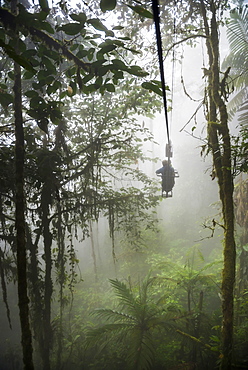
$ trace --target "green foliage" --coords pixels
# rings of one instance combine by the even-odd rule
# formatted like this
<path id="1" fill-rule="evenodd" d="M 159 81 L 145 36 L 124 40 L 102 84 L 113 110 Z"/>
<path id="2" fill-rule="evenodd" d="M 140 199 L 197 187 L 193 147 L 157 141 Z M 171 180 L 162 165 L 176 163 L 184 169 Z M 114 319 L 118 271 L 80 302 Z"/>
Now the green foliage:
<path id="1" fill-rule="evenodd" d="M 234 350 L 235 362 L 241 367 L 239 368 L 246 367 L 248 363 L 247 349 L 248 341 L 248 324 L 247 315 L 246 313 L 246 317 L 240 325 L 235 328 L 234 341 Z M 247 305 L 247 299 L 246 301 L 246 307 Z"/>
<path id="2" fill-rule="evenodd" d="M 148 276 L 139 287 L 137 295 L 132 289 L 122 282 L 117 280 L 109 280 L 115 291 L 116 296 L 119 302 L 119 306 L 122 311 L 110 309 L 101 309 L 95 310 L 93 314 L 107 322 L 110 322 L 88 332 L 88 340 L 92 343 L 102 338 L 106 341 L 106 334 L 114 340 L 121 340 L 121 342 L 128 343 L 127 350 L 128 368 L 133 369 L 149 369 L 153 367 L 155 350 L 152 333 L 158 326 L 168 330 L 173 326 L 172 315 L 165 312 L 151 295 L 151 289 L 155 279 Z"/>
<path id="3" fill-rule="evenodd" d="M 48 13 L 41 19 L 41 13 L 30 13 L 24 7 L 20 5 L 19 15 L 15 17 L 5 9 L 0 10 L 0 21 L 2 25 L 0 32 L 0 41 L 2 47 L 10 58 L 19 63 L 27 69 L 24 75 L 26 80 L 32 79 L 32 90 L 36 91 L 38 95 L 30 98 L 30 107 L 26 112 L 33 118 L 41 120 L 40 125 L 42 130 L 47 131 L 47 123 L 51 122 L 57 124 L 61 116 L 61 109 L 62 101 L 53 99 L 53 94 L 60 92 L 60 98 L 65 97 L 64 93 L 70 85 L 70 95 L 75 95 L 77 91 L 89 94 L 98 90 L 103 95 L 105 91 L 113 93 L 120 80 L 124 78 L 123 72 L 143 78 L 149 74 L 137 65 L 128 65 L 124 60 L 126 54 L 125 50 L 136 53 L 136 51 L 129 47 L 125 39 L 116 37 L 114 31 L 110 30 L 97 18 L 88 18 L 84 12 L 69 14 L 73 22 L 68 23 L 66 19 L 56 25 Z M 16 24 L 20 25 L 19 32 L 25 36 L 26 43 L 20 40 L 19 47 L 21 51 L 20 55 L 14 54 L 12 34 L 12 30 Z M 1 96 L 1 104 L 5 108 L 12 103 L 11 94 L 6 90 Z M 95 30 L 104 32 L 105 36 L 101 34 L 95 34 L 91 27 Z M 9 35 L 8 44 L 6 40 L 6 31 Z M 53 38 L 48 33 L 53 33 Z M 61 38 L 66 41 L 61 43 Z M 95 42 L 100 37 L 100 42 Z M 72 41 L 75 36 L 76 42 Z M 12 78 L 11 72 L 8 76 Z M 60 75 L 59 80 L 56 74 Z"/>
<path id="4" fill-rule="evenodd" d="M 163 94 L 161 88 L 161 83 L 158 81 L 154 81 L 150 82 L 144 82 L 142 83 L 142 87 L 148 90 L 152 91 L 161 96 L 163 96 Z"/>
<path id="5" fill-rule="evenodd" d="M 238 136 L 233 137 L 232 150 L 234 161 L 234 173 L 237 177 L 240 173 L 247 173 L 248 171 L 248 159 L 247 161 L 248 148 L 247 142 L 248 138 L 247 127 L 248 126 L 245 125 L 241 126 L 240 131 Z M 244 103 L 244 109 L 246 112 L 246 108 Z M 246 122 L 246 118 L 245 121 L 243 122 Z"/>
<path id="6" fill-rule="evenodd" d="M 184 261 L 180 261 L 175 263 L 169 258 L 159 255 L 153 255 L 150 260 L 154 270 L 159 272 L 158 278 L 161 282 L 161 284 L 169 289 L 169 293 L 170 299 L 167 301 L 173 306 L 177 305 L 180 301 L 180 308 L 189 312 L 198 308 L 200 291 L 204 293 L 204 304 L 206 308 L 210 310 L 213 309 L 212 303 L 208 304 L 208 301 L 212 299 L 212 294 L 218 295 L 220 289 L 219 285 L 220 279 L 220 275 L 221 261 L 216 261 L 209 263 L 205 263 L 203 256 L 197 246 L 190 249 Z M 216 309 L 219 308 L 220 301 L 219 300 Z M 167 294 L 165 290 L 164 294 Z"/>
<path id="7" fill-rule="evenodd" d="M 113 10 L 116 6 L 116 0 L 101 0 L 100 5 L 101 10 L 104 12 L 109 10 Z"/>
<path id="8" fill-rule="evenodd" d="M 140 16 L 144 18 L 148 18 L 153 19 L 153 14 L 149 11 L 143 7 L 139 5 L 131 6 L 133 5 L 126 5 L 130 8 L 136 13 L 140 15 Z"/>
<path id="9" fill-rule="evenodd" d="M 230 76 L 227 82 L 226 88 L 231 90 L 230 86 L 233 85 L 235 88 L 235 93 L 228 105 L 230 113 L 229 112 L 231 119 L 237 110 L 239 113 L 239 121 L 241 125 L 247 123 L 247 87 L 248 83 L 247 60 L 248 47 L 247 44 L 248 22 L 248 9 L 246 5 L 241 6 L 241 7 L 234 9 L 230 13 L 230 19 L 227 26 L 227 33 L 230 49 L 230 54 L 225 59 L 223 63 L 223 68 L 231 67 Z"/>

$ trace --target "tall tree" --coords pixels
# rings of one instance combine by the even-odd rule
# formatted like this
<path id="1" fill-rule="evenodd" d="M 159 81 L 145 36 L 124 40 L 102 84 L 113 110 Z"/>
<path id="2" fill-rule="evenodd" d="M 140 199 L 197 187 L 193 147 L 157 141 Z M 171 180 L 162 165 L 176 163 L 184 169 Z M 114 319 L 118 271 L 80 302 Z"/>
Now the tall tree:
<path id="1" fill-rule="evenodd" d="M 209 144 L 212 152 L 214 165 L 219 187 L 219 194 L 222 205 L 224 236 L 224 263 L 222 281 L 222 312 L 223 316 L 222 339 L 222 349 L 221 370 L 232 368 L 233 324 L 234 288 L 235 278 L 236 252 L 234 233 L 233 181 L 232 170 L 232 163 L 231 142 L 228 124 L 228 116 L 224 93 L 220 88 L 226 81 L 220 81 L 219 50 L 219 43 L 217 17 L 217 12 L 221 6 L 220 2 L 216 2 L 210 1 L 209 5 L 201 1 L 201 11 L 204 23 L 205 33 L 207 38 L 206 42 L 209 60 L 208 81 L 208 109 L 207 122 Z M 207 10 L 210 10 L 210 24 L 208 23 Z"/>
<path id="2" fill-rule="evenodd" d="M 24 144 L 24 131 L 23 124 L 22 101 L 22 87 L 21 66 L 16 62 L 14 62 L 14 83 L 13 87 L 14 97 L 15 136 L 15 185 L 16 189 L 15 194 L 15 199 L 16 209 L 15 216 L 16 238 L 17 260 L 18 293 L 18 301 L 20 316 L 23 356 L 24 369 L 31 370 L 34 368 L 33 363 L 33 356 L 32 337 L 29 320 L 29 301 L 27 289 L 27 257 L 25 225 L 25 206 L 24 183 L 24 160 L 25 155 Z M 19 32 L 18 27 L 16 24 L 15 35 L 15 50 L 17 57 L 19 54 Z M 11 8 L 13 15 L 18 13 L 17 2 L 13 0 L 11 3 Z"/>

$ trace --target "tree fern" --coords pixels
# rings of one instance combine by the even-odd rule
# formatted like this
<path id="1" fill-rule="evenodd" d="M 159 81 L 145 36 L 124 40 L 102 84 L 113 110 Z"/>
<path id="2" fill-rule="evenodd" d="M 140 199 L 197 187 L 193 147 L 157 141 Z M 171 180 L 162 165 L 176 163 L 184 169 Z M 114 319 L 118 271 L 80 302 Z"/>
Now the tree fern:
<path id="1" fill-rule="evenodd" d="M 122 282 L 118 280 L 109 280 L 114 289 L 122 310 L 106 309 L 97 309 L 92 313 L 105 323 L 88 332 L 88 340 L 90 344 L 102 340 L 109 341 L 113 339 L 125 343 L 127 351 L 127 358 L 130 369 L 141 370 L 151 369 L 154 359 L 155 348 L 154 348 L 152 332 L 157 327 L 168 329 L 173 325 L 171 314 L 167 316 L 166 312 L 162 310 L 154 300 L 149 289 L 155 279 L 148 276 L 140 286 L 137 295 L 128 287 Z"/>
<path id="2" fill-rule="evenodd" d="M 243 61 L 247 60 L 248 44 L 248 9 L 245 5 L 238 10 L 231 11 L 231 20 L 227 29 L 227 34 L 232 54 L 230 57 L 235 63 L 235 68 L 242 71 L 242 67 L 239 63 L 242 58 Z"/>
<path id="3" fill-rule="evenodd" d="M 248 99 L 248 10 L 247 6 L 244 6 L 231 12 L 231 19 L 227 29 L 227 35 L 230 47 L 230 54 L 225 59 L 221 68 L 225 69 L 230 66 L 231 68 L 230 74 L 231 80 L 226 81 L 230 84 L 231 82 L 235 87 L 235 94 L 228 105 L 230 118 L 232 118 L 237 110 L 239 111 L 240 106 L 242 105 L 242 109 L 247 113 L 239 117 L 240 124 L 247 124 Z"/>
<path id="4" fill-rule="evenodd" d="M 107 320 L 111 320 L 115 322 L 122 321 L 122 322 L 126 320 L 129 321 L 135 321 L 136 318 L 135 317 L 125 313 L 110 309 L 97 309 L 94 311 L 94 315 Z"/>

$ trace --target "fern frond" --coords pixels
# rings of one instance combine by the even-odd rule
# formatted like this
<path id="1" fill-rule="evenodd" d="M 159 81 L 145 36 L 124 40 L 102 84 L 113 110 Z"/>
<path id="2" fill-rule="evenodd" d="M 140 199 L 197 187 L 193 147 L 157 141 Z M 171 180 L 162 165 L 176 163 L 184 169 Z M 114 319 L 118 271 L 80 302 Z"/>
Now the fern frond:
<path id="1" fill-rule="evenodd" d="M 238 54 L 242 53 L 242 57 L 246 55 L 247 58 L 248 46 L 248 11 L 247 7 L 243 7 L 242 11 L 241 12 L 235 11 L 231 13 L 231 23 L 230 21 L 229 26 L 227 29 L 227 34 L 230 44 L 231 49 L 234 54 Z"/>
<path id="2" fill-rule="evenodd" d="M 150 274 L 145 278 L 145 279 L 141 285 L 140 288 L 140 293 L 139 298 L 140 304 L 144 305 L 145 304 L 147 303 L 148 291 L 149 287 L 153 284 L 156 278 L 155 277 L 151 277 Z"/>
<path id="3" fill-rule="evenodd" d="M 115 336 L 119 334 L 126 333 L 132 328 L 132 325 L 124 323 L 115 323 L 111 324 L 106 324 L 97 328 L 92 329 L 88 330 L 86 337 L 87 337 L 87 342 L 93 342 L 95 343 L 104 338 L 107 336 L 110 340 L 112 336 Z"/>
<path id="4" fill-rule="evenodd" d="M 243 103 L 247 97 L 247 93 L 246 89 L 241 89 L 241 90 L 237 92 L 233 98 L 232 98 L 228 104 L 228 114 L 230 119 L 232 119 L 234 116 L 236 112 Z M 248 86 L 248 82 L 247 80 L 247 84 Z"/>
<path id="5" fill-rule="evenodd" d="M 222 66 L 226 69 L 229 65 L 231 69 L 230 75 L 231 79 L 230 83 L 234 85 L 236 90 L 233 97 L 228 105 L 229 114 L 229 118 L 233 118 L 235 113 L 242 103 L 244 103 L 247 99 L 248 73 L 248 9 L 245 5 L 239 11 L 237 10 L 231 12 L 231 20 L 228 26 L 227 31 L 227 35 L 230 47 L 230 53 L 225 59 Z M 246 115 L 241 117 L 242 122 L 246 119 Z"/>
<path id="6" fill-rule="evenodd" d="M 126 321 L 133 321 L 137 320 L 132 316 L 123 312 L 121 312 L 116 310 L 100 308 L 99 309 L 95 309 L 91 314 L 100 318 L 105 318 L 106 320 L 119 321 L 125 322 Z"/>
<path id="7" fill-rule="evenodd" d="M 116 279 L 117 280 L 109 279 L 110 282 L 115 291 L 116 295 L 121 303 L 126 307 L 127 307 L 132 310 L 130 311 L 136 310 L 136 306 L 137 304 L 136 300 L 134 296 L 128 287 L 122 282 Z"/>
<path id="8" fill-rule="evenodd" d="M 248 99 L 241 107 L 238 111 L 239 117 L 238 115 L 238 120 L 240 124 L 240 125 L 245 127 L 245 125 L 247 129 L 248 125 Z"/>
<path id="9" fill-rule="evenodd" d="M 153 327 L 161 325 L 161 326 L 166 327 L 168 324 L 168 327 L 174 326 L 176 321 L 178 317 L 178 312 L 172 311 L 164 311 L 160 316 L 156 316 L 150 319 L 149 322 L 149 326 L 151 326 Z"/>

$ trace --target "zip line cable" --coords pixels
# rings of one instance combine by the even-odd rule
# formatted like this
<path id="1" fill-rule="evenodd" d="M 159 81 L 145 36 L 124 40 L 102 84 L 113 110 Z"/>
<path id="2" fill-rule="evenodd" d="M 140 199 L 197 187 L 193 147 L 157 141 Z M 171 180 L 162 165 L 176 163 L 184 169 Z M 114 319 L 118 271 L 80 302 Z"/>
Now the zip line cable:
<path id="1" fill-rule="evenodd" d="M 164 106 L 165 118 L 167 134 L 169 150 L 168 152 L 170 153 L 171 149 L 169 130 L 168 116 L 167 109 L 167 102 L 165 84 L 164 70 L 163 61 L 162 40 L 161 37 L 160 25 L 159 6 L 158 0 L 152 0 L 152 7 L 153 13 L 156 32 L 157 47 L 159 63 L 161 80 Z M 167 156 L 170 157 L 170 154 Z"/>
<path id="2" fill-rule="evenodd" d="M 174 81 L 176 60 L 175 55 L 176 55 L 175 48 L 174 46 L 172 49 L 172 66 L 171 85 L 171 107 L 173 107 L 174 89 Z M 176 1 L 174 0 L 173 15 L 173 31 L 172 44 L 175 45 L 176 41 Z M 172 108 L 170 114 L 170 123 L 169 127 L 171 133 L 172 130 L 173 114 L 174 113 Z"/>

